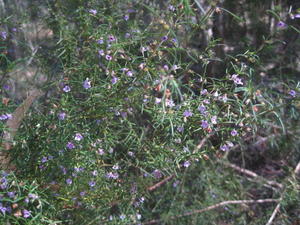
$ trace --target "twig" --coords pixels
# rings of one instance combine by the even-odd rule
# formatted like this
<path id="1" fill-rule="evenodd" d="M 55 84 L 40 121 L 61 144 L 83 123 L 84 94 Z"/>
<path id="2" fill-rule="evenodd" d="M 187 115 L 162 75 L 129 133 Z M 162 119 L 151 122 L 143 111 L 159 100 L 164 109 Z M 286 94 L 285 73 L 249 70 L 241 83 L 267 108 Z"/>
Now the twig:
<path id="1" fill-rule="evenodd" d="M 214 134 L 215 133 L 211 133 L 209 134 L 201 140 L 194 150 L 193 153 L 194 154 L 202 148 L 209 138 L 213 136 Z"/>
<path id="2" fill-rule="evenodd" d="M 275 181 L 272 181 L 268 180 L 265 178 L 251 171 L 240 167 L 231 163 L 225 163 L 227 162 L 218 161 L 220 162 L 226 166 L 227 166 L 237 171 L 252 177 L 255 178 L 259 179 L 265 182 L 269 185 L 274 187 L 275 185 L 278 188 L 283 189 L 283 185 Z"/>
<path id="3" fill-rule="evenodd" d="M 274 219 L 280 208 L 280 203 L 278 203 L 273 212 L 270 218 L 266 224 L 267 225 L 271 225 Z"/>
<path id="4" fill-rule="evenodd" d="M 258 204 L 275 202 L 279 202 L 281 200 L 277 199 L 261 199 L 257 200 L 238 200 L 224 201 L 200 210 L 196 210 L 182 214 L 177 216 L 173 216 L 168 219 L 171 220 L 183 217 L 201 213 L 218 208 L 225 205 L 244 204 L 253 204 L 257 203 Z M 155 219 L 157 220 L 153 220 L 143 223 L 145 225 L 151 224 L 155 224 L 161 222 L 161 219 Z"/>
<path id="5" fill-rule="evenodd" d="M 294 172 L 296 175 L 300 175 L 300 161 L 299 161 L 294 171 Z"/>
<path id="6" fill-rule="evenodd" d="M 152 186 L 147 188 L 148 191 L 153 191 L 161 186 L 173 178 L 175 175 L 173 175 L 175 174 L 171 175 L 167 177 L 161 181 Z"/>

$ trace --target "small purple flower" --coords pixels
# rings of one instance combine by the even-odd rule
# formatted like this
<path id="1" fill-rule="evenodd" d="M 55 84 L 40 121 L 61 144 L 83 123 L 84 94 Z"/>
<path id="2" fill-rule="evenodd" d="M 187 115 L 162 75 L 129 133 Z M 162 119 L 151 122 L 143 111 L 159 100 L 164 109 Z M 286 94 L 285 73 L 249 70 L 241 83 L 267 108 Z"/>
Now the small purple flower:
<path id="1" fill-rule="evenodd" d="M 68 149 L 74 149 L 75 147 L 75 146 L 72 142 L 68 142 L 66 146 Z"/>
<path id="2" fill-rule="evenodd" d="M 198 110 L 199 110 L 201 114 L 205 114 L 206 112 L 206 107 L 204 105 L 200 105 L 198 108 Z"/>
<path id="3" fill-rule="evenodd" d="M 125 36 L 125 38 L 130 38 L 131 34 L 130 36 L 130 33 L 126 33 Z"/>
<path id="4" fill-rule="evenodd" d="M 167 41 L 168 40 L 168 36 L 163 36 L 161 40 L 163 41 Z"/>
<path id="5" fill-rule="evenodd" d="M 89 184 L 90 187 L 94 187 L 96 184 L 96 182 L 94 181 L 90 181 Z"/>
<path id="6" fill-rule="evenodd" d="M 187 168 L 192 164 L 188 161 L 185 161 L 183 164 L 184 167 Z"/>
<path id="7" fill-rule="evenodd" d="M 44 156 L 43 158 L 42 156 L 41 162 L 44 163 L 48 161 L 48 158 Z"/>
<path id="8" fill-rule="evenodd" d="M 113 84 L 116 84 L 117 83 L 119 79 L 117 77 L 113 76 L 111 80 L 112 85 Z"/>
<path id="9" fill-rule="evenodd" d="M 106 175 L 107 178 L 116 179 L 120 176 L 119 175 L 118 173 L 108 172 Z"/>
<path id="10" fill-rule="evenodd" d="M 162 100 L 161 98 L 155 98 L 155 104 L 160 104 Z"/>
<path id="11" fill-rule="evenodd" d="M 3 31 L 1 33 L 0 31 L 0 35 L 3 40 L 6 40 L 7 38 L 7 32 Z"/>
<path id="12" fill-rule="evenodd" d="M 65 87 L 64 85 L 63 91 L 67 93 L 68 91 L 69 93 L 71 89 L 67 84 Z"/>
<path id="13" fill-rule="evenodd" d="M 67 180 L 66 178 L 66 183 L 69 185 L 73 184 L 72 183 L 72 179 L 68 178 Z"/>
<path id="14" fill-rule="evenodd" d="M 98 14 L 97 13 L 97 10 L 93 9 L 90 9 L 89 12 L 90 13 L 94 15 Z"/>
<path id="15" fill-rule="evenodd" d="M 282 21 L 280 21 L 277 23 L 277 27 L 284 28 L 288 25 Z"/>
<path id="16" fill-rule="evenodd" d="M 208 93 L 207 89 L 202 89 L 204 90 L 201 90 L 200 94 L 201 92 L 201 95 L 206 95 Z"/>
<path id="17" fill-rule="evenodd" d="M 97 151 L 97 154 L 102 155 L 105 153 L 103 149 L 99 148 Z"/>
<path id="18" fill-rule="evenodd" d="M 97 40 L 98 45 L 99 44 L 103 44 L 104 42 L 103 38 L 99 38 L 101 39 Z"/>
<path id="19" fill-rule="evenodd" d="M 193 114 L 191 111 L 187 110 L 185 112 L 184 110 L 183 116 L 186 117 L 191 117 Z"/>
<path id="20" fill-rule="evenodd" d="M 290 90 L 289 93 L 292 97 L 296 97 L 296 91 L 294 90 Z"/>
<path id="21" fill-rule="evenodd" d="M 0 212 L 3 214 L 7 213 L 5 212 L 9 210 L 1 204 L 3 203 L 0 203 Z"/>
<path id="22" fill-rule="evenodd" d="M 83 82 L 83 85 L 84 89 L 88 89 L 91 88 L 91 80 L 90 82 L 89 78 L 85 78 L 87 79 Z"/>
<path id="23" fill-rule="evenodd" d="M 211 123 L 213 124 L 217 124 L 217 116 L 213 116 L 211 119 Z"/>
<path id="24" fill-rule="evenodd" d="M 106 55 L 105 57 L 107 61 L 108 59 L 108 61 L 112 60 L 112 57 L 110 55 Z"/>
<path id="25" fill-rule="evenodd" d="M 37 199 L 38 199 L 38 195 L 34 194 L 30 194 L 32 193 L 28 194 L 28 197 L 34 200 Z"/>
<path id="26" fill-rule="evenodd" d="M 84 138 L 83 137 L 80 133 L 76 133 L 74 138 L 76 141 L 80 141 Z"/>
<path id="27" fill-rule="evenodd" d="M 104 56 L 105 52 L 104 54 L 104 50 L 100 49 L 102 50 L 98 50 L 98 53 L 99 57 L 102 56 Z"/>
<path id="28" fill-rule="evenodd" d="M 220 145 L 220 150 L 224 151 L 228 151 L 229 149 L 229 148 L 226 144 L 221 146 Z"/>
<path id="29" fill-rule="evenodd" d="M 209 125 L 207 121 L 206 120 L 202 120 L 201 123 L 201 127 L 205 129 L 208 128 Z"/>
<path id="30" fill-rule="evenodd" d="M 30 211 L 26 210 L 25 208 L 23 211 L 23 217 L 26 218 L 30 217 L 31 215 Z"/>
<path id="31" fill-rule="evenodd" d="M 124 20 L 127 21 L 129 20 L 129 15 L 124 15 Z"/>
<path id="32" fill-rule="evenodd" d="M 133 76 L 133 72 L 131 71 L 129 71 L 125 74 L 129 77 L 132 77 Z"/>
<path id="33" fill-rule="evenodd" d="M 92 170 L 92 175 L 95 176 L 99 175 L 98 174 L 98 173 L 95 169 L 93 172 Z"/>
<path id="34" fill-rule="evenodd" d="M 177 131 L 181 133 L 185 130 L 184 129 L 183 127 L 177 127 Z"/>
<path id="35" fill-rule="evenodd" d="M 58 116 L 59 121 L 60 120 L 64 120 L 66 116 L 66 113 L 64 112 L 60 112 Z"/>
<path id="36" fill-rule="evenodd" d="M 231 80 L 233 80 L 235 84 L 239 85 L 243 85 L 243 83 L 241 79 L 242 78 L 239 78 L 237 74 L 233 74 L 231 77 Z"/>
<path id="37" fill-rule="evenodd" d="M 169 5 L 168 8 L 169 10 L 174 12 L 175 11 L 175 7 L 173 5 Z"/>
<path id="38" fill-rule="evenodd" d="M 7 192 L 7 194 L 9 197 L 10 198 L 14 198 L 16 196 L 15 193 L 16 192 Z"/>
<path id="39" fill-rule="evenodd" d="M 124 120 L 127 116 L 127 112 L 123 112 L 122 110 L 121 115 Z"/>
<path id="40" fill-rule="evenodd" d="M 234 128 L 231 132 L 231 135 L 234 136 L 238 135 L 238 133 Z"/>
<path id="41" fill-rule="evenodd" d="M 116 39 L 113 35 L 109 35 L 108 38 L 109 43 L 110 42 L 114 42 Z"/>
<path id="42" fill-rule="evenodd" d="M 10 85 L 6 84 L 2 86 L 4 87 L 3 88 L 7 91 L 9 91 L 11 89 Z"/>
<path id="43" fill-rule="evenodd" d="M 152 173 L 152 174 L 156 179 L 160 179 L 162 176 L 162 174 L 160 170 L 155 169 Z"/>
<path id="44" fill-rule="evenodd" d="M 164 65 L 163 68 L 166 72 L 167 71 L 169 70 L 169 66 L 168 65 Z"/>
<path id="45" fill-rule="evenodd" d="M 296 14 L 295 13 L 294 18 L 298 18 L 296 19 L 300 18 L 300 14 Z"/>
<path id="46" fill-rule="evenodd" d="M 83 191 L 81 192 L 80 193 L 81 198 L 82 197 L 86 195 L 86 193 L 87 192 Z"/>

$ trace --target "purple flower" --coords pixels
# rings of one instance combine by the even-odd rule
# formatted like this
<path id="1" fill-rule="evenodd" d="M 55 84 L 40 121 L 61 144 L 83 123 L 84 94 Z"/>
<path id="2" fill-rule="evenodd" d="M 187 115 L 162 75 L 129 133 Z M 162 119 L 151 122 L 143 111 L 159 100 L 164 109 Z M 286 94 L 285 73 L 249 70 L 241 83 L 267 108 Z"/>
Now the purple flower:
<path id="1" fill-rule="evenodd" d="M 208 93 L 207 89 L 202 89 L 204 90 L 201 90 L 200 94 L 201 92 L 201 95 L 206 95 Z"/>
<path id="2" fill-rule="evenodd" d="M 186 117 L 191 117 L 193 114 L 191 111 L 187 110 L 185 112 L 184 110 L 183 116 Z"/>
<path id="3" fill-rule="evenodd" d="M 59 121 L 60 120 L 64 120 L 66 116 L 66 113 L 64 112 L 60 112 L 58 116 Z"/>
<path id="4" fill-rule="evenodd" d="M 34 200 L 37 199 L 38 199 L 38 195 L 34 194 L 30 194 L 32 193 L 28 194 L 28 197 Z"/>
<path id="5" fill-rule="evenodd" d="M 99 38 L 101 39 L 97 40 L 98 45 L 99 44 L 103 44 L 104 42 L 103 38 Z"/>
<path id="6" fill-rule="evenodd" d="M 100 148 L 97 150 L 97 154 L 102 155 L 104 154 L 104 150 Z"/>
<path id="7" fill-rule="evenodd" d="M 133 76 L 133 72 L 131 71 L 129 71 L 125 74 L 129 77 L 132 77 Z"/>
<path id="8" fill-rule="evenodd" d="M 164 65 L 163 68 L 166 72 L 167 71 L 169 70 L 169 66 L 168 65 Z"/>
<path id="9" fill-rule="evenodd" d="M 111 42 L 115 41 L 116 39 L 113 35 L 109 35 L 108 37 L 108 41 Z"/>
<path id="10" fill-rule="evenodd" d="M 25 208 L 23 211 L 23 217 L 26 218 L 30 217 L 31 215 L 30 211 L 26 210 Z"/>
<path id="11" fill-rule="evenodd" d="M 183 165 L 186 169 L 187 168 L 189 167 L 191 163 L 189 161 L 185 161 Z"/>
<path id="12" fill-rule="evenodd" d="M 205 129 L 208 128 L 209 125 L 207 121 L 206 120 L 202 120 L 201 123 L 201 127 Z"/>
<path id="13" fill-rule="evenodd" d="M 96 182 L 94 181 L 90 181 L 89 184 L 90 187 L 94 187 L 96 184 Z"/>
<path id="14" fill-rule="evenodd" d="M 0 210 L 3 214 L 7 213 L 5 212 L 9 210 L 1 204 L 3 203 L 0 203 Z"/>
<path id="15" fill-rule="evenodd" d="M 184 131 L 184 128 L 182 127 L 177 127 L 177 131 L 181 133 L 182 132 Z"/>
<path id="16" fill-rule="evenodd" d="M 213 124 L 217 124 L 217 116 L 213 116 L 211 119 L 211 123 Z"/>
<path id="17" fill-rule="evenodd" d="M 113 84 L 116 84 L 118 82 L 118 78 L 114 76 L 113 76 L 111 80 L 112 85 Z"/>
<path id="18" fill-rule="evenodd" d="M 76 141 L 80 141 L 84 138 L 83 137 L 80 133 L 76 133 L 74 138 Z"/>
<path id="19" fill-rule="evenodd" d="M 98 174 L 98 173 L 95 169 L 93 172 L 92 170 L 92 175 L 95 176 L 99 175 Z"/>
<path id="20" fill-rule="evenodd" d="M 296 91 L 292 90 L 290 90 L 289 93 L 292 97 L 296 97 Z"/>
<path id="21" fill-rule="evenodd" d="M 129 20 L 129 15 L 124 15 L 124 20 L 127 21 Z"/>
<path id="22" fill-rule="evenodd" d="M 87 79 L 83 82 L 83 85 L 84 89 L 88 89 L 91 88 L 91 81 L 89 81 L 89 78 L 85 78 Z"/>
<path id="23" fill-rule="evenodd" d="M 75 146 L 72 142 L 68 142 L 66 146 L 68 149 L 74 149 L 75 147 Z"/>
<path id="24" fill-rule="evenodd" d="M 167 41 L 168 40 L 168 36 L 163 36 L 162 39 L 162 41 Z"/>
<path id="25" fill-rule="evenodd" d="M 90 9 L 89 12 L 90 13 L 94 15 L 98 14 L 97 13 L 97 10 L 93 9 Z"/>
<path id="26" fill-rule="evenodd" d="M 12 115 L 10 114 L 4 114 L 0 115 L 0 120 L 5 120 L 13 118 L 12 117 Z"/>
<path id="27" fill-rule="evenodd" d="M 102 49 L 98 51 L 99 56 L 104 56 L 104 49 L 103 51 Z"/>
<path id="28" fill-rule="evenodd" d="M 15 193 L 16 192 L 7 192 L 7 194 L 9 197 L 10 198 L 14 198 L 16 196 Z"/>
<path id="29" fill-rule="evenodd" d="M 7 32 L 3 31 L 1 33 L 0 31 L 0 35 L 3 40 L 6 40 L 7 36 Z"/>
<path id="30" fill-rule="evenodd" d="M 294 18 L 300 18 L 300 14 L 296 14 L 295 13 Z"/>
<path id="31" fill-rule="evenodd" d="M 157 98 L 156 96 L 155 100 L 155 104 L 160 104 L 162 100 L 161 98 Z"/>
<path id="32" fill-rule="evenodd" d="M 162 176 L 162 174 L 160 170 L 155 169 L 152 173 L 152 174 L 156 179 L 160 179 Z"/>
<path id="33" fill-rule="evenodd" d="M 86 192 L 85 191 L 81 191 L 83 192 L 80 192 L 80 196 L 83 196 L 81 197 L 85 196 Z"/>
<path id="34" fill-rule="evenodd" d="M 108 61 L 112 60 L 112 57 L 110 55 L 106 55 L 105 57 L 107 61 L 108 59 Z"/>
<path id="35" fill-rule="evenodd" d="M 67 93 L 68 91 L 69 93 L 71 89 L 67 84 L 65 87 L 64 85 L 63 91 Z"/>
<path id="36" fill-rule="evenodd" d="M 206 112 L 206 107 L 204 105 L 200 105 L 198 108 L 198 110 L 199 110 L 201 114 L 205 114 Z"/>
<path id="37" fill-rule="evenodd" d="M 11 89 L 10 85 L 6 84 L 2 86 L 4 87 L 3 88 L 8 91 L 9 90 Z"/>
<path id="38" fill-rule="evenodd" d="M 131 36 L 130 33 L 126 33 L 125 36 L 125 38 L 129 38 Z"/>
<path id="39" fill-rule="evenodd" d="M 234 128 L 231 132 L 231 135 L 234 136 L 238 135 L 238 133 Z"/>
<path id="40" fill-rule="evenodd" d="M 115 172 L 116 173 L 110 172 L 109 171 L 106 175 L 107 178 L 116 179 L 119 177 L 119 174 Z"/>
<path id="41" fill-rule="evenodd" d="M 72 179 L 68 178 L 67 180 L 66 178 L 66 183 L 69 185 L 73 184 L 72 183 Z"/>
<path id="42" fill-rule="evenodd" d="M 44 163 L 48 161 L 48 158 L 44 156 L 43 158 L 42 156 L 41 162 Z"/>
<path id="43" fill-rule="evenodd" d="M 233 74 L 231 77 L 231 80 L 233 80 L 235 84 L 239 85 L 243 85 L 243 81 L 242 83 L 241 78 L 239 78 L 237 74 Z"/>
<path id="44" fill-rule="evenodd" d="M 175 11 L 175 7 L 173 5 L 169 5 L 168 8 L 169 10 L 174 12 Z"/>
<path id="45" fill-rule="evenodd" d="M 280 21 L 277 23 L 277 27 L 284 28 L 288 25 L 282 21 Z"/>
<path id="46" fill-rule="evenodd" d="M 224 151 L 228 151 L 229 149 L 229 148 L 226 144 L 221 146 L 220 145 L 220 150 Z"/>

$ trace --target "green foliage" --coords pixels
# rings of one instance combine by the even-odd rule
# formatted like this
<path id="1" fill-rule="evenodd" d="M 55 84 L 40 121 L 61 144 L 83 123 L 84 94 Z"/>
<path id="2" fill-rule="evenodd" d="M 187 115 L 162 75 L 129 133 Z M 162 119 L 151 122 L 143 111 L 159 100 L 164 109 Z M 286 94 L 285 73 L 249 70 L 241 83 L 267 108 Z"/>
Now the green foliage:
<path id="1" fill-rule="evenodd" d="M 237 43 L 240 50 L 218 54 L 225 38 L 212 36 L 202 50 L 193 46 L 195 37 L 203 30 L 210 30 L 210 21 L 216 18 L 220 10 L 239 24 L 247 20 L 241 14 L 222 7 L 216 8 L 216 2 L 211 1 L 206 12 L 199 15 L 202 6 L 191 1 L 165 1 L 169 4 L 143 1 L 57 1 L 46 2 L 50 14 L 45 20 L 53 31 L 53 46 L 48 49 L 47 54 L 40 53 L 35 61 L 52 79 L 42 88 L 48 95 L 41 99 L 38 107 L 29 113 L 18 132 L 11 154 L 18 169 L 16 174 L 2 175 L 3 179 L 8 179 L 8 187 L 1 188 L 1 204 L 11 208 L 15 202 L 19 205 L 10 213 L 5 213 L 1 221 L 20 224 L 136 224 L 156 219 L 165 224 L 265 224 L 275 207 L 274 203 L 249 205 L 226 206 L 203 213 L 175 218 L 176 216 L 228 200 L 282 198 L 282 207 L 287 217 L 281 216 L 277 220 L 285 224 L 297 218 L 299 209 L 293 206 L 300 199 L 297 195 L 297 182 L 292 170 L 299 159 L 299 84 L 295 78 L 281 76 L 281 68 L 273 70 L 277 77 L 264 77 L 267 70 L 262 69 L 267 63 L 280 60 L 281 56 L 275 54 L 277 42 L 285 28 L 269 35 L 260 46 Z M 266 177 L 281 182 L 286 186 L 283 192 L 265 185 L 264 181 L 250 180 L 220 163 L 221 159 L 255 171 L 264 178 L 265 165 L 278 165 L 278 161 L 284 160 L 283 172 L 277 177 Z M 0 125 L 1 130 L 5 129 L 4 122 L 15 107 L 14 103 L 0 105 L 3 121 Z M 25 209 L 30 210 L 31 215 L 24 219 L 24 213 L 17 216 L 13 213 Z M 225 69 L 214 75 L 212 67 L 221 63 Z M 7 69 L 6 58 L 1 49 L 1 69 Z M 151 187 L 167 177 L 171 178 L 152 192 Z M 29 193 L 35 193 L 39 198 L 24 202 Z M 279 19 L 277 10 L 270 9 L 266 12 Z M 16 192 L 16 197 L 6 197 L 10 191 Z M 3 88 L 1 94 L 5 97 L 10 90 Z M 298 29 L 290 25 L 287 31 Z M 55 62 L 52 68 L 48 62 Z"/>

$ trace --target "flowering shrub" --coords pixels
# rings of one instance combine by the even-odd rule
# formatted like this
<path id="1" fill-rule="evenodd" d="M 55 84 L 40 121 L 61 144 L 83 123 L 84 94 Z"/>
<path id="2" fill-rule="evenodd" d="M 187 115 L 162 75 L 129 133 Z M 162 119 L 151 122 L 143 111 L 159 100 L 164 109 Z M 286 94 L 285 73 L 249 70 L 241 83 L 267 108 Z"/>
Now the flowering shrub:
<path id="1" fill-rule="evenodd" d="M 51 53 L 57 59 L 62 76 L 44 87 L 45 91 L 50 90 L 54 92 L 38 110 L 28 115 L 18 133 L 12 153 L 20 177 L 25 180 L 35 179 L 39 185 L 47 190 L 47 196 L 40 198 L 40 188 L 7 181 L 7 175 L 2 175 L 0 213 L 11 221 L 25 222 L 37 217 L 44 223 L 50 223 L 40 211 L 47 200 L 57 209 L 51 219 L 63 221 L 67 224 L 133 224 L 159 217 L 167 221 L 170 216 L 187 208 L 194 209 L 201 200 L 210 203 L 229 196 L 245 196 L 239 189 L 238 181 L 226 182 L 233 175 L 213 167 L 213 162 L 220 158 L 228 156 L 236 147 L 259 134 L 271 131 L 268 121 L 284 133 L 289 129 L 283 121 L 284 117 L 282 110 L 286 110 L 285 119 L 295 122 L 299 103 L 299 84 L 282 82 L 282 93 L 272 93 L 271 88 L 258 85 L 260 80 L 254 70 L 259 67 L 259 56 L 249 51 L 225 58 L 226 68 L 218 78 L 206 72 L 207 67 L 214 58 L 212 52 L 219 42 L 213 40 L 204 51 L 194 51 L 187 47 L 186 40 L 181 34 L 183 29 L 187 31 L 196 26 L 189 15 L 188 4 L 182 4 L 178 1 L 161 8 L 152 8 L 142 3 L 130 4 L 105 1 L 92 1 L 71 12 L 51 6 L 55 17 L 49 17 L 49 24 L 56 24 L 53 30 L 57 43 Z M 167 177 L 173 177 L 165 189 L 152 196 L 148 188 Z M 2 123 L 11 118 L 11 112 L 2 104 L 3 112 L 0 116 Z M 153 17 L 151 22 L 144 21 L 148 12 Z M 201 71 L 192 69 L 195 64 L 201 64 Z M 2 40 L 8 37 L 6 33 L 1 33 Z M 201 141 L 208 139 L 202 147 Z M 200 194 L 192 200 L 195 193 Z"/>

